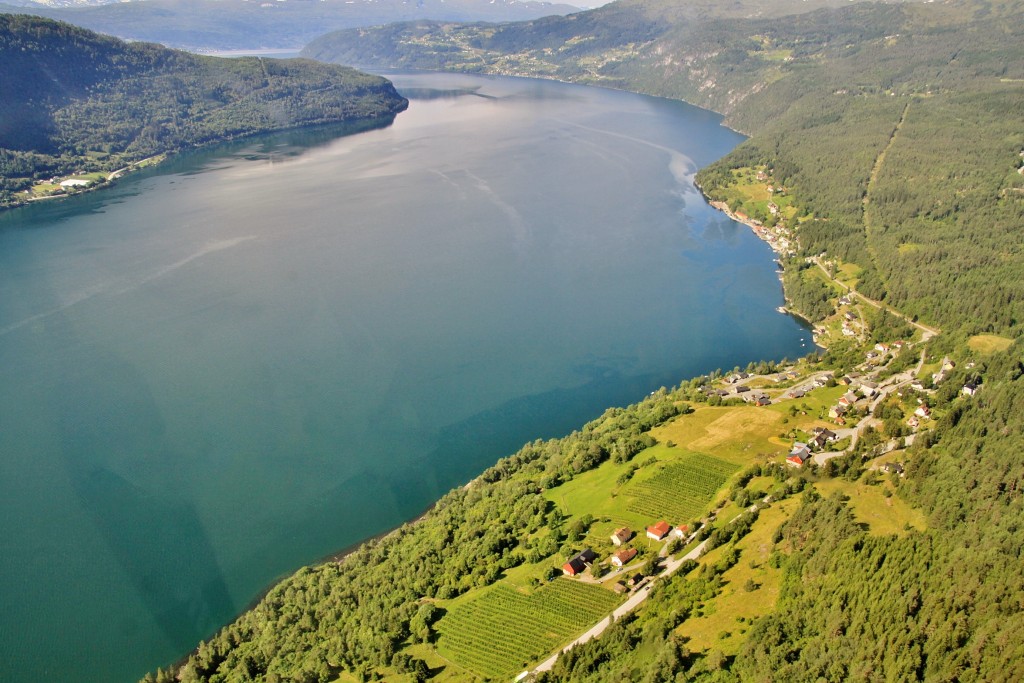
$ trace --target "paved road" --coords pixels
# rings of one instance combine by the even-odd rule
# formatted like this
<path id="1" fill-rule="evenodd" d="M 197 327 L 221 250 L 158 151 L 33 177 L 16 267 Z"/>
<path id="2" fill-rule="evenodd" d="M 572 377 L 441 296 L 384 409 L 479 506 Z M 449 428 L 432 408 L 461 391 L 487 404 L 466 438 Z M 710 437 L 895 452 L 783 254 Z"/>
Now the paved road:
<path id="1" fill-rule="evenodd" d="M 937 328 L 930 327 L 913 320 L 912 318 L 884 303 L 869 298 L 854 289 L 843 284 L 834 279 L 818 256 L 812 258 L 812 260 L 822 271 L 829 279 L 845 289 L 850 294 L 857 297 L 867 304 L 879 309 L 884 309 L 893 314 L 903 319 L 908 323 L 922 332 L 922 341 L 925 342 L 931 338 L 938 335 L 941 331 Z"/>
<path id="2" fill-rule="evenodd" d="M 654 579 L 669 576 L 679 569 L 685 560 L 692 559 L 697 559 L 707 542 L 706 540 L 699 544 L 684 556 L 668 562 L 662 572 L 655 576 L 648 579 L 645 584 L 637 588 L 627 600 L 613 611 L 612 615 L 616 620 L 630 612 L 648 598 Z M 604 632 L 613 621 L 609 618 L 604 618 L 597 624 L 566 646 L 533 669 L 531 673 L 536 673 L 550 670 L 557 659 L 558 655 L 571 649 L 577 645 L 588 641 Z"/>

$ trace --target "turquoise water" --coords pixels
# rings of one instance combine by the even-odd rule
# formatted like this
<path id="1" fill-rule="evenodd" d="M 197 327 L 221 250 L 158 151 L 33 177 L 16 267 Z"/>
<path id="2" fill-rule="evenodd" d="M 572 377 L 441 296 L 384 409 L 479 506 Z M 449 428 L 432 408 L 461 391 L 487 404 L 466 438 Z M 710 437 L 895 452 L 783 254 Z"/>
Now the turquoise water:
<path id="1" fill-rule="evenodd" d="M 251 602 L 272 579 L 419 514 L 434 499 L 532 438 L 562 435 L 603 411 L 710 369 L 802 354 L 811 348 L 808 331 L 775 310 L 783 299 L 770 250 L 747 230 L 707 206 L 691 185 L 694 170 L 726 153 L 742 139 L 709 113 L 683 104 L 625 93 L 527 80 L 425 74 L 393 77 L 413 103 L 390 127 L 341 138 L 336 130 L 282 135 L 184 157 L 108 190 L 0 215 L 0 586 L 0 680 L 128 681 L 178 658 Z"/>

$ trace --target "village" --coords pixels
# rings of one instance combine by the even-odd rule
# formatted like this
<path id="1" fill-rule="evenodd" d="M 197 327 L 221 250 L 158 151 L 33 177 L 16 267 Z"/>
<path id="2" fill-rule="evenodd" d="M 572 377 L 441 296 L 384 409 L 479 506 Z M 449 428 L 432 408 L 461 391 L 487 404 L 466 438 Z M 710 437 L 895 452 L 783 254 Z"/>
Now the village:
<path id="1" fill-rule="evenodd" d="M 675 405 L 674 415 L 644 430 L 644 447 L 624 457 L 608 457 L 592 468 L 541 485 L 539 492 L 555 512 L 555 523 L 521 541 L 530 559 L 503 572 L 494 584 L 436 604 L 447 613 L 438 623 L 434 646 L 414 646 L 409 653 L 458 677 L 463 675 L 497 679 L 531 680 L 554 666 L 559 655 L 597 636 L 630 614 L 662 611 L 661 588 L 717 577 L 714 590 L 672 632 L 691 652 L 735 657 L 751 623 L 772 611 L 783 588 L 778 529 L 796 514 L 806 496 L 839 497 L 867 534 L 901 536 L 928 529 L 925 515 L 896 494 L 914 460 L 913 445 L 932 431 L 961 403 L 984 391 L 981 381 L 986 356 L 1012 342 L 993 335 L 977 335 L 958 345 L 934 343 L 940 332 L 856 291 L 856 270 L 820 255 L 802 260 L 803 275 L 820 279 L 829 290 L 829 312 L 812 327 L 817 348 L 796 361 L 764 361 L 712 373 L 651 394 L 641 404 Z M 773 187 L 780 216 L 793 218 L 783 187 Z M 783 257 L 794 242 L 768 241 Z M 496 630 L 509 634 L 498 647 L 491 636 Z M 613 421 L 620 409 L 610 409 L 600 421 Z"/>

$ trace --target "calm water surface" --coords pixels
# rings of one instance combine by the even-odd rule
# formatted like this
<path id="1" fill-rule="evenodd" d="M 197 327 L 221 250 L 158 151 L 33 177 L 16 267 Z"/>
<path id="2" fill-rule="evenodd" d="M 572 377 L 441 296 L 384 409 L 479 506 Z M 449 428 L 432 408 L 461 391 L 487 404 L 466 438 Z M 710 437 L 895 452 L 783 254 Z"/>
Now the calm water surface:
<path id="1" fill-rule="evenodd" d="M 705 370 L 808 352 L 810 335 L 793 320 L 774 311 L 783 299 L 768 246 L 706 205 L 692 187 L 692 173 L 741 141 L 712 114 L 674 102 L 556 83 L 446 75 L 395 76 L 413 103 L 390 127 L 343 138 L 322 132 L 277 137 L 193 155 L 103 192 L 0 215 L 0 661 L 0 680 L 127 681 L 177 658 L 245 607 L 275 577 L 417 515 L 435 498 L 534 437 L 559 436 L 603 411 Z"/>

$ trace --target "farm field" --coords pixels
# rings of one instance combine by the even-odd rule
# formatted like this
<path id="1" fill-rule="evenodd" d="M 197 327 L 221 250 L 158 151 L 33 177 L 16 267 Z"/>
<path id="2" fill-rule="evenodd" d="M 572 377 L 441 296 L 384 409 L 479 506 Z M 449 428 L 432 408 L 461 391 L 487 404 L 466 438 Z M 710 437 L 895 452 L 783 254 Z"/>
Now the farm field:
<path id="1" fill-rule="evenodd" d="M 749 406 L 717 407 L 696 406 L 694 412 L 651 430 L 652 436 L 661 442 L 671 441 L 686 449 L 702 452 L 713 452 L 717 458 L 742 466 L 752 463 L 761 455 L 763 460 L 781 454 L 789 448 L 789 442 L 773 440 L 784 427 L 782 411 L 787 404 L 780 404 L 779 410 L 772 410 L 775 406 L 764 408 Z"/>
<path id="2" fill-rule="evenodd" d="M 621 602 L 619 596 L 599 586 L 560 578 L 527 595 L 501 583 L 478 597 L 453 607 L 436 627 L 440 635 L 437 645 L 439 654 L 484 677 L 508 680 L 595 623 L 608 614 Z"/>
<path id="3" fill-rule="evenodd" d="M 628 489 L 624 494 L 634 498 L 627 509 L 652 520 L 667 519 L 673 524 L 688 523 L 702 515 L 716 493 L 737 470 L 739 466 L 712 456 L 699 453 L 690 453 L 674 463 L 667 465 L 655 476 Z"/>

